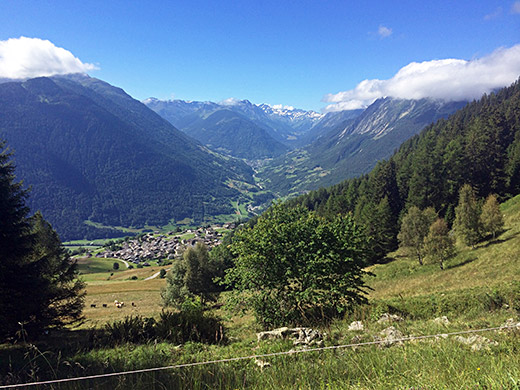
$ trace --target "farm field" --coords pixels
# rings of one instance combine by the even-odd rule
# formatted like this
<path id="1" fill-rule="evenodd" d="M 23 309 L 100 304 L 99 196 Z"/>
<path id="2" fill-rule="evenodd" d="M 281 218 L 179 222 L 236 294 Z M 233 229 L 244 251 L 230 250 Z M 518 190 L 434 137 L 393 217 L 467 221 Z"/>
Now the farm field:
<path id="1" fill-rule="evenodd" d="M 115 259 L 83 258 L 77 260 L 82 279 L 87 283 L 84 314 L 87 320 L 80 327 L 85 328 L 102 326 L 108 321 L 120 320 L 130 315 L 155 316 L 162 311 L 160 291 L 166 284 L 165 280 L 158 277 L 148 280 L 144 280 L 154 275 L 162 269 L 168 269 L 170 266 L 154 266 L 139 268 L 127 269 L 123 262 Z M 126 304 L 121 308 L 116 308 L 114 304 L 115 299 Z M 117 270 L 113 269 L 114 262 L 118 262 L 121 267 Z M 134 276 L 137 280 L 131 280 Z M 106 309 L 103 304 L 107 305 Z"/>

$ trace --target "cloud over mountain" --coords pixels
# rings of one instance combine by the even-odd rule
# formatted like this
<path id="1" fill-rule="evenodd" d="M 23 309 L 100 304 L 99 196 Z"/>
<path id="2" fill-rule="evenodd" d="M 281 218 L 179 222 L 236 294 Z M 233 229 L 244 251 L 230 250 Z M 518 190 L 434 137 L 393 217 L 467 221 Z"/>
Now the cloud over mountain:
<path id="1" fill-rule="evenodd" d="M 50 76 L 58 74 L 79 73 L 84 73 L 96 69 L 95 65 L 82 62 L 69 51 L 56 46 L 50 41 L 37 38 L 22 37 L 18 38 L 12 38 L 4 41 L 0 41 L 0 77 L 16 79 L 37 77 L 42 76 Z"/>
<path id="2" fill-rule="evenodd" d="M 485 57 L 470 60 L 452 59 L 446 59 L 421 62 L 413 62 L 400 69 L 392 78 L 385 80 L 374 79 L 361 81 L 354 89 L 324 96 L 323 101 L 333 103 L 324 108 L 325 112 L 364 108 L 380 97 L 388 96 L 407 99 L 419 99 L 428 97 L 449 101 L 470 100 L 478 98 L 483 94 L 508 85 L 514 82 L 520 75 L 520 43 L 510 48 L 500 48 Z"/>

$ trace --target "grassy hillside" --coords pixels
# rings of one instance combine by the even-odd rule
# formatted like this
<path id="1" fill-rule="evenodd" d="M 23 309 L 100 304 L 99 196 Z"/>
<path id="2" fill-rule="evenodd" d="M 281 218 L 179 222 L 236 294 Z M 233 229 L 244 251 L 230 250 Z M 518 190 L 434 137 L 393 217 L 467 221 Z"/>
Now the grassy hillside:
<path id="1" fill-rule="evenodd" d="M 438 264 L 427 264 L 420 266 L 416 259 L 403 256 L 399 251 L 394 254 L 395 261 L 390 263 L 372 266 L 369 270 L 376 275 L 367 282 L 375 290 L 370 293 L 370 298 L 381 298 L 404 297 L 450 291 L 484 287 L 488 288 L 499 287 L 511 282 L 520 281 L 520 195 L 502 204 L 501 208 L 504 214 L 505 230 L 496 240 L 482 242 L 473 249 L 458 244 L 458 255 L 449 260 L 444 271 L 440 271 Z"/>
<path id="2" fill-rule="evenodd" d="M 144 389 L 161 388 L 218 389 L 404 389 L 520 389 L 520 330 L 480 333 L 481 349 L 466 345 L 455 336 L 437 337 L 391 345 L 384 348 L 373 345 L 259 358 L 271 366 L 262 368 L 252 359 L 65 384 L 53 387 L 58 389 L 97 388 L 103 389 L 126 388 Z M 393 262 L 372 267 L 370 304 L 359 308 L 320 330 L 327 333 L 325 346 L 375 341 L 391 325 L 404 336 L 435 335 L 503 325 L 510 318 L 520 322 L 520 195 L 501 205 L 506 224 L 504 232 L 493 242 L 483 242 L 473 250 L 459 246 L 459 254 L 448 262 L 445 271 L 434 264 L 417 265 L 415 260 L 395 252 Z M 222 309 L 217 310 L 225 319 L 229 341 L 218 345 L 195 343 L 176 345 L 160 342 L 140 345 L 125 344 L 114 347 L 91 344 L 92 327 L 102 327 L 105 322 L 121 319 L 128 315 L 156 316 L 160 311 L 160 290 L 164 285 L 164 279 L 144 280 L 158 270 L 158 266 L 129 270 L 112 271 L 113 259 L 85 259 L 80 262 L 80 268 L 87 285 L 87 322 L 78 330 L 51 334 L 50 338 L 34 347 L 14 346 L 0 346 L 0 361 L 9 361 L 11 365 L 0 366 L 0 380 L 20 382 L 37 379 L 87 375 L 264 354 L 298 349 L 289 341 L 257 342 L 255 334 L 256 327 L 250 316 L 240 317 L 227 315 Z M 378 324 L 377 319 L 386 311 L 398 313 L 403 317 L 402 321 Z M 347 329 L 353 320 L 364 322 L 364 331 L 354 331 Z M 435 322 L 434 318 L 446 314 L 450 320 L 446 324 Z M 112 303 L 115 299 L 125 301 L 125 307 L 117 310 Z M 106 302 L 107 308 L 99 307 Z"/>

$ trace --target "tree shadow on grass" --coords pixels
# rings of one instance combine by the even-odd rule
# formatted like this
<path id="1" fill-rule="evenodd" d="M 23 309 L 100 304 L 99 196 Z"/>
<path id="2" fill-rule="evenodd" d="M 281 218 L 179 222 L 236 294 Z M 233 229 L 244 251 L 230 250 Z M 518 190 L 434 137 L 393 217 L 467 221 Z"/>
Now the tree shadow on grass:
<path id="1" fill-rule="evenodd" d="M 479 248 L 486 248 L 492 245 L 499 244 L 506 242 L 518 236 L 520 232 L 515 232 L 517 233 L 512 234 L 508 237 L 504 239 L 502 239 L 498 238 L 494 239 L 491 237 L 486 237 L 487 240 L 490 240 L 484 244 L 479 246 Z"/>
<path id="2" fill-rule="evenodd" d="M 460 267 L 470 263 L 478 259 L 478 257 L 470 257 L 472 258 L 465 259 L 459 263 L 451 265 L 447 267 L 444 268 L 446 269 L 451 269 Z"/>

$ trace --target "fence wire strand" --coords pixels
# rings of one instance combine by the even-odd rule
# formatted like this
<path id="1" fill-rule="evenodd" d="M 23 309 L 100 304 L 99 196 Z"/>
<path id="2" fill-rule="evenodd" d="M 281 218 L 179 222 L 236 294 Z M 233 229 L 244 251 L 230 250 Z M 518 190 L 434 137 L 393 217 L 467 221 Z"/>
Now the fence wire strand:
<path id="1" fill-rule="evenodd" d="M 8 389 L 44 385 L 50 385 L 54 384 L 103 378 L 167 370 L 231 362 L 245 360 L 297 354 L 312 352 L 341 349 L 346 348 L 381 344 L 389 341 L 384 339 L 373 341 L 338 345 L 286 351 L 228 358 L 222 359 L 199 362 L 186 363 L 174 365 L 134 370 L 86 376 L 25 383 L 6 385 L 0 386 L 0 389 Z M 520 325 L 506 325 L 498 327 L 485 328 L 461 331 L 428 335 L 404 337 L 390 340 L 394 343 L 432 338 L 444 338 L 451 336 L 492 331 L 515 328 L 520 329 Z"/>

